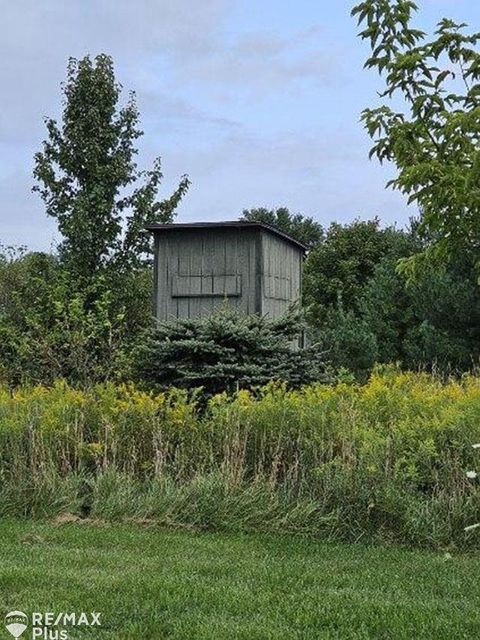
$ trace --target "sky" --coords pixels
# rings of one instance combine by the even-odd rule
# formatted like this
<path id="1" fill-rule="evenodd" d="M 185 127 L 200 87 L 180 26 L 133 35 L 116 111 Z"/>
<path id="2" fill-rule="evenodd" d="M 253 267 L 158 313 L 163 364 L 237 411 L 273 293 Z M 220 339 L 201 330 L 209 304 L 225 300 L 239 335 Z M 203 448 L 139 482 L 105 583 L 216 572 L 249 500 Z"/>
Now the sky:
<path id="1" fill-rule="evenodd" d="M 362 108 L 375 105 L 381 84 L 374 72 L 362 69 L 369 50 L 356 36 L 358 26 L 349 15 L 354 0 L 85 0 L 0 0 L 3 27 L 0 48 L 0 245 L 23 245 L 35 250 L 52 250 L 60 239 L 53 219 L 46 217 L 39 195 L 31 192 L 33 157 L 45 136 L 44 117 L 61 117 L 61 83 L 65 77 L 67 58 L 106 53 L 113 56 L 117 77 L 126 91 L 135 90 L 145 135 L 139 141 L 139 165 L 147 169 L 157 155 L 162 159 L 164 178 L 160 195 L 167 198 L 183 174 L 188 174 L 193 184 L 179 208 L 177 222 L 237 219 L 245 208 L 286 206 L 293 212 L 311 216 L 323 224 L 379 217 L 384 224 L 405 225 L 416 210 L 407 207 L 401 194 L 384 189 L 394 170 L 368 158 L 370 141 L 359 120 Z M 418 25 L 431 31 L 440 18 L 449 17 L 469 23 L 475 31 L 480 29 L 480 2 L 476 0 L 419 0 Z"/>

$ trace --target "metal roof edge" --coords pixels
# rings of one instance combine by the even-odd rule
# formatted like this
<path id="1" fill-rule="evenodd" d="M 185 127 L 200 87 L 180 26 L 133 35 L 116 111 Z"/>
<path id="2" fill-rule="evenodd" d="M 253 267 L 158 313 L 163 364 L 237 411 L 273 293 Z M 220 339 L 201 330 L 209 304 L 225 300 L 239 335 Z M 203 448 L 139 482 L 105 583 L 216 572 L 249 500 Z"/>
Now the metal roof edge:
<path id="1" fill-rule="evenodd" d="M 269 232 L 300 248 L 304 252 L 308 252 L 308 247 L 302 243 L 276 227 L 266 223 L 260 222 L 240 220 L 234 221 L 216 221 L 200 222 L 182 223 L 160 224 L 151 224 L 146 226 L 145 229 L 150 232 L 163 231 L 171 231 L 185 229 L 218 228 L 259 228 Z"/>

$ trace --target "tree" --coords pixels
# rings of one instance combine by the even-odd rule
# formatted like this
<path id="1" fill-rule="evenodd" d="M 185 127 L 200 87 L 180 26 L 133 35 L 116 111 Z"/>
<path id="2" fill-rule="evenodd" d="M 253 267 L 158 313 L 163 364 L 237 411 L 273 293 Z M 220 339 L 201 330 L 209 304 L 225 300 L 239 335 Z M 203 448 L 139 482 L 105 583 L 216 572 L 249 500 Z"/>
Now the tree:
<path id="1" fill-rule="evenodd" d="M 91 60 L 89 56 L 79 60 L 71 58 L 68 65 L 66 82 L 63 86 L 64 106 L 61 125 L 51 118 L 45 120 L 48 136 L 35 158 L 34 176 L 38 182 L 33 189 L 39 193 L 46 205 L 46 213 L 56 219 L 63 238 L 60 250 L 62 262 L 78 282 L 89 283 L 101 273 L 118 273 L 138 265 L 149 248 L 149 240 L 143 229 L 150 222 L 169 222 L 177 205 L 188 188 L 189 180 L 184 176 L 172 197 L 157 203 L 157 194 L 162 175 L 158 157 L 149 171 L 142 171 L 137 168 L 135 142 L 143 133 L 139 128 L 139 115 L 133 92 L 123 107 L 119 106 L 121 86 L 115 79 L 113 61 L 109 56 L 102 54 Z"/>
<path id="2" fill-rule="evenodd" d="M 406 365 L 406 357 L 404 349 L 405 337 L 416 324 L 415 315 L 415 297 L 411 295 L 411 289 L 407 288 L 404 275 L 397 270 L 397 257 L 388 256 L 376 266 L 373 274 L 362 291 L 358 304 L 359 314 L 374 336 L 378 346 L 377 361 L 382 363 L 401 362 Z"/>
<path id="3" fill-rule="evenodd" d="M 37 383 L 49 384 L 61 377 L 76 385 L 87 386 L 98 381 L 129 378 L 129 346 L 140 327 L 148 322 L 149 314 L 143 302 L 146 297 L 143 293 L 141 272 L 135 272 L 136 281 L 129 287 L 136 292 L 136 307 L 144 312 L 143 324 L 131 324 L 132 316 L 119 309 L 117 296 L 104 287 L 102 281 L 97 281 L 80 291 L 72 287 L 71 276 L 62 266 L 56 256 L 41 253 L 9 252 L 0 253 L 0 381 L 14 386 L 23 383 Z"/>
<path id="4" fill-rule="evenodd" d="M 261 208 L 245 209 L 242 214 L 242 219 L 249 221 L 265 223 L 278 228 L 308 247 L 312 248 L 320 243 L 323 237 L 323 229 L 320 223 L 309 217 L 306 217 L 301 214 L 293 214 L 285 207 L 274 209 Z"/>
<path id="5" fill-rule="evenodd" d="M 152 279 L 149 254 L 152 242 L 144 229 L 151 222 L 171 222 L 177 205 L 189 187 L 189 180 L 184 175 L 173 195 L 162 201 L 157 200 L 162 175 L 159 158 L 150 170 L 139 170 L 136 160 L 136 142 L 143 134 L 139 127 L 139 116 L 134 94 L 121 106 L 121 85 L 116 81 L 112 59 L 103 53 L 95 58 L 70 59 L 63 91 L 63 111 L 61 123 L 46 118 L 47 138 L 35 158 L 34 174 L 36 181 L 34 188 L 44 201 L 47 215 L 56 218 L 63 239 L 52 268 L 35 273 L 35 265 L 41 258 L 27 255 L 6 265 L 2 275 L 17 274 L 21 291 L 6 291 L 7 311 L 1 327 L 4 344 L 0 348 L 0 363 L 10 372 L 7 377 L 49 382 L 53 376 L 63 377 L 75 384 L 89 384 L 101 380 L 129 375 L 129 355 L 138 336 L 151 322 L 151 299 Z"/>
<path id="6" fill-rule="evenodd" d="M 480 362 L 480 289 L 474 279 L 474 265 L 468 255 L 453 258 L 442 270 L 426 264 L 413 280 L 397 268 L 399 259 L 421 252 L 425 243 L 418 235 L 416 222 L 406 231 L 391 228 L 381 229 L 377 220 L 330 226 L 322 244 L 311 252 L 307 259 L 305 271 L 305 299 L 313 339 L 319 342 L 333 368 L 347 368 L 362 380 L 375 363 L 399 362 L 405 368 L 457 372 L 469 371 Z"/>
<path id="7" fill-rule="evenodd" d="M 292 310 L 282 318 L 273 320 L 255 315 L 245 315 L 232 308 L 224 307 L 214 314 L 198 319 L 185 319 L 163 324 L 146 335 L 144 343 L 138 354 L 139 372 L 142 379 L 161 389 L 172 385 L 188 389 L 202 387 L 204 396 L 208 396 L 224 391 L 232 392 L 240 388 L 249 388 L 261 386 L 272 380 L 286 381 L 291 387 L 326 378 L 322 355 L 314 345 L 306 349 L 295 349 L 292 344 L 303 328 L 297 311 Z"/>
<path id="8" fill-rule="evenodd" d="M 313 333 L 334 371 L 347 370 L 354 373 L 357 378 L 364 381 L 378 360 L 378 344 L 374 333 L 368 323 L 360 316 L 351 311 L 345 311 L 341 306 L 328 309 L 325 319 L 320 329 Z"/>
<path id="9" fill-rule="evenodd" d="M 465 259 L 458 259 L 443 270 L 423 269 L 413 281 L 406 280 L 405 274 L 397 272 L 395 260 L 385 259 L 378 267 L 364 290 L 360 304 L 360 315 L 375 336 L 379 347 L 378 362 L 400 361 L 407 368 L 460 372 L 467 371 L 478 365 L 480 354 L 480 291 L 473 278 L 474 266 Z"/>
<path id="10" fill-rule="evenodd" d="M 358 304 L 364 287 L 372 276 L 376 266 L 385 256 L 393 255 L 397 258 L 411 255 L 414 244 L 411 234 L 390 227 L 382 229 L 377 218 L 367 221 L 356 220 L 346 225 L 332 223 L 327 232 L 324 241 L 311 251 L 305 264 L 304 275 L 304 299 L 311 321 L 317 325 L 322 324 L 329 309 L 337 306 L 340 301 L 342 309 L 346 312 L 351 311 L 358 312 Z"/>
<path id="11" fill-rule="evenodd" d="M 412 26 L 412 17 L 418 8 L 413 0 L 365 0 L 353 8 L 352 13 L 364 28 L 359 35 L 370 42 L 372 53 L 364 65 L 368 68 L 376 68 L 385 79 L 385 89 L 381 94 L 382 98 L 393 101 L 394 107 L 384 104 L 376 108 L 363 110 L 362 119 L 374 143 L 370 154 L 382 161 L 392 161 L 398 173 L 388 184 L 408 196 L 408 201 L 418 204 L 421 212 L 421 229 L 429 240 L 421 256 L 432 258 L 444 264 L 454 257 L 467 252 L 480 270 L 480 105 L 480 54 L 476 48 L 480 38 L 480 33 L 466 34 L 466 25 L 442 18 L 432 39 L 428 39 L 427 34 Z M 411 272 L 421 261 L 417 257 L 403 263 Z"/>

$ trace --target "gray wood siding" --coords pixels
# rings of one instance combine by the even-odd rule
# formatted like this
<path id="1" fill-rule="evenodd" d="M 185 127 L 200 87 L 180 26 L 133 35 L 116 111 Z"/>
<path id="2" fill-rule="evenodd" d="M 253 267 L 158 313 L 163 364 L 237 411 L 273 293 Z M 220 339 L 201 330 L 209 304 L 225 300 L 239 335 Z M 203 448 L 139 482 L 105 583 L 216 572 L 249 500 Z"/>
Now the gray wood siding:
<path id="1" fill-rule="evenodd" d="M 280 238 L 262 230 L 262 313 L 273 318 L 280 316 L 286 311 L 290 304 L 301 299 L 301 274 L 303 258 L 302 252 L 292 245 L 285 242 Z"/>
<path id="2" fill-rule="evenodd" d="M 259 312 L 260 298 L 258 294 L 258 249 L 260 234 L 259 229 L 218 229 L 214 231 L 201 229 L 197 230 L 174 230 L 156 234 L 156 266 L 155 270 L 156 286 L 156 316 L 159 321 L 179 318 L 205 316 L 212 313 L 214 309 L 226 301 L 247 313 Z"/>
<path id="3" fill-rule="evenodd" d="M 155 232 L 155 283 L 154 300 L 156 317 L 160 321 L 209 315 L 219 306 L 226 302 L 247 313 L 259 313 L 274 318 L 283 314 L 291 303 L 300 300 L 303 253 L 302 248 L 269 231 L 257 227 L 245 228 L 224 228 L 171 229 Z"/>

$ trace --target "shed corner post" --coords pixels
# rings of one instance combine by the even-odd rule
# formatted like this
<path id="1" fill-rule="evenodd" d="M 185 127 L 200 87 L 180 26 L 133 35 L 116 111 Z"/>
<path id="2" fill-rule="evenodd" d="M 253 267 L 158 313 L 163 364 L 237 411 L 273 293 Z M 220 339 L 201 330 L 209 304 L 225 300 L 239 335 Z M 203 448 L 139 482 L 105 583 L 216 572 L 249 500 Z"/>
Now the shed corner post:
<path id="1" fill-rule="evenodd" d="M 259 316 L 263 316 L 264 312 L 264 257 L 264 231 L 258 228 L 255 246 L 256 250 L 256 263 L 255 267 L 256 275 L 255 281 L 256 285 L 255 298 L 255 311 Z"/>
<path id="2" fill-rule="evenodd" d="M 153 268 L 153 280 L 152 303 L 152 309 L 153 315 L 155 322 L 155 326 L 157 326 L 159 321 L 158 316 L 158 289 L 159 267 L 159 240 L 158 233 L 153 232 L 154 259 Z"/>

